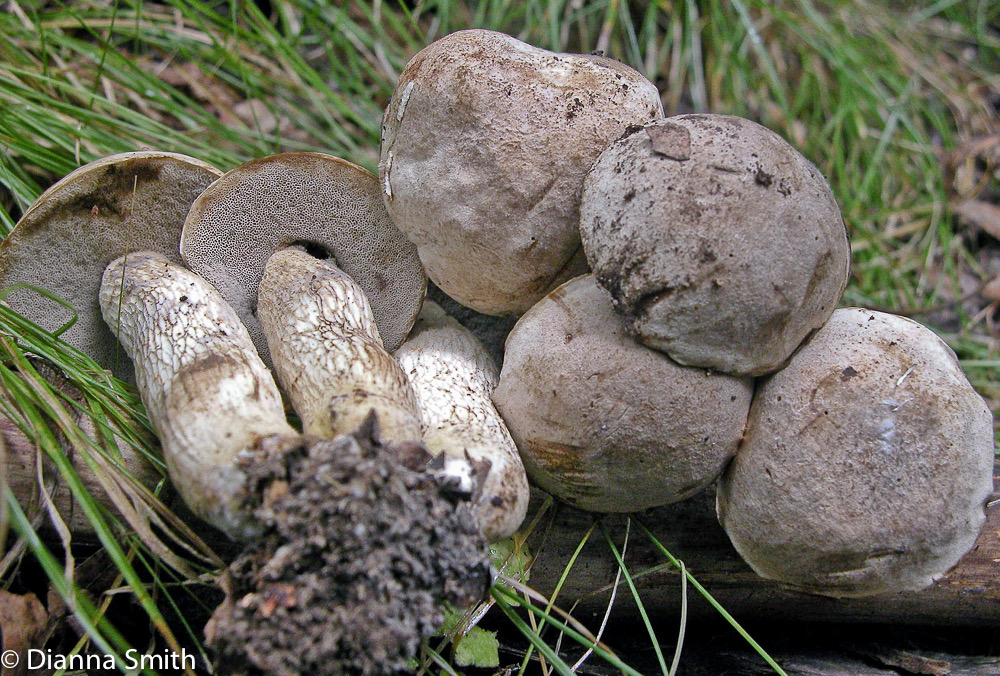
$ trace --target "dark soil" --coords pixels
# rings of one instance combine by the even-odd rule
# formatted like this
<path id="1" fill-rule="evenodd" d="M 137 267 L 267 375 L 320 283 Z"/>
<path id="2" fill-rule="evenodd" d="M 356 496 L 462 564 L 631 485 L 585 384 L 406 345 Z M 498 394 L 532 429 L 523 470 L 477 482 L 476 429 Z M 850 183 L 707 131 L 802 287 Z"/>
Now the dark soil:
<path id="1" fill-rule="evenodd" d="M 410 671 L 422 639 L 436 632 L 444 618 L 444 607 L 467 606 L 483 598 L 492 577 L 484 539 L 473 522 L 467 498 L 420 469 L 430 457 L 420 446 L 384 446 L 370 424 L 353 435 L 295 445 L 269 440 L 261 444 L 260 453 L 243 464 L 248 474 L 247 505 L 266 527 L 263 536 L 247 548 L 229 567 L 225 581 L 227 596 L 206 628 L 209 646 L 217 653 L 217 673 L 290 675 L 307 674 L 392 674 Z"/>

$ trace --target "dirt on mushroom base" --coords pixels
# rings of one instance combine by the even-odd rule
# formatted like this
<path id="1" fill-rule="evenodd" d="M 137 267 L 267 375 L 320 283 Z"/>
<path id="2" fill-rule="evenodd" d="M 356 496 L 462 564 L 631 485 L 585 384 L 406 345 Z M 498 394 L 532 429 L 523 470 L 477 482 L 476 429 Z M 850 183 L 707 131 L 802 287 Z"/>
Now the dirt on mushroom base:
<path id="1" fill-rule="evenodd" d="M 381 445 L 373 422 L 351 434 L 331 440 L 315 440 L 290 448 L 260 448 L 259 457 L 245 459 L 247 505 L 265 525 L 265 533 L 232 563 L 225 577 L 226 598 L 206 628 L 209 646 L 217 652 L 217 674 L 392 674 L 410 671 L 421 640 L 437 631 L 444 618 L 444 608 L 467 606 L 483 598 L 492 579 L 485 541 L 474 523 L 467 499 L 419 468 L 430 456 L 417 444 Z"/>

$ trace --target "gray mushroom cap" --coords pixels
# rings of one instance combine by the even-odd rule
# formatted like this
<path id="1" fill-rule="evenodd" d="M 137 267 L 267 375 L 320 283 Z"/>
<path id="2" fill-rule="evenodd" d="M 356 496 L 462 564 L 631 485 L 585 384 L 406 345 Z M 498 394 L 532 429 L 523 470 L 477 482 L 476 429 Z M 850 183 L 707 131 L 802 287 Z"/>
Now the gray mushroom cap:
<path id="1" fill-rule="evenodd" d="M 358 283 L 368 298 L 386 349 L 395 349 L 405 339 L 420 309 L 427 281 L 413 245 L 400 233 L 384 208 L 375 176 L 359 166 L 329 155 L 303 152 L 281 154 L 254 160 L 230 171 L 195 201 L 185 222 L 180 248 L 185 264 L 213 284 L 238 313 L 265 362 L 270 363 L 267 342 L 255 314 L 258 287 L 266 261 L 277 250 L 293 244 L 313 245 L 333 258 L 337 266 Z"/>
<path id="2" fill-rule="evenodd" d="M 404 69 L 383 118 L 380 169 L 381 187 L 389 212 L 418 250 L 429 277 L 447 294 L 465 306 L 490 315 L 521 314 L 556 285 L 586 271 L 578 230 L 580 190 L 585 173 L 602 150 L 631 124 L 643 124 L 663 116 L 657 88 L 629 66 L 599 56 L 563 54 L 535 48 L 507 35 L 487 30 L 463 30 L 444 37 L 417 53 Z"/>
<path id="3" fill-rule="evenodd" d="M 843 218 L 825 179 L 813 165 L 777 134 L 747 119 L 718 115 L 683 115 L 652 123 L 615 142 L 599 157 L 585 180 L 581 203 L 581 233 L 588 260 L 600 283 L 610 291 L 632 334 L 647 345 L 664 351 L 678 362 L 740 375 L 762 375 L 780 368 L 803 340 L 830 317 L 846 285 L 851 251 Z"/>
<path id="4" fill-rule="evenodd" d="M 931 331 L 910 319 L 856 308 L 837 310 L 827 324 L 793 357 L 786 368 L 764 381 L 755 395 L 743 446 L 719 483 L 718 516 L 739 553 L 760 575 L 800 590 L 833 596 L 856 596 L 923 588 L 945 573 L 972 547 L 985 519 L 984 506 L 992 491 L 994 448 L 991 412 L 963 374 L 952 350 Z"/>
<path id="5" fill-rule="evenodd" d="M 178 245 L 182 226 L 192 201 L 223 172 L 195 158 L 169 152 L 145 151 L 112 155 L 79 168 L 46 190 L 23 216 L 0 247 L 0 287 L 21 283 L 45 289 L 71 304 L 76 312 L 76 322 L 60 337 L 127 381 L 133 378 L 132 365 L 103 321 L 98 297 L 103 273 L 108 263 L 122 255 L 138 250 L 153 250 L 179 263 Z M 30 289 L 17 289 L 4 299 L 14 309 L 46 330 L 55 331 L 72 318 L 72 311 Z"/>
<path id="6" fill-rule="evenodd" d="M 597 512 L 624 512 L 635 511 L 684 499 L 710 483 L 736 451 L 748 414 L 752 390 L 749 380 L 678 365 L 661 353 L 641 345 L 629 336 L 608 295 L 590 274 L 560 285 L 521 318 L 507 339 L 505 360 L 493 398 L 517 445 L 530 478 L 538 486 L 576 507 Z"/>

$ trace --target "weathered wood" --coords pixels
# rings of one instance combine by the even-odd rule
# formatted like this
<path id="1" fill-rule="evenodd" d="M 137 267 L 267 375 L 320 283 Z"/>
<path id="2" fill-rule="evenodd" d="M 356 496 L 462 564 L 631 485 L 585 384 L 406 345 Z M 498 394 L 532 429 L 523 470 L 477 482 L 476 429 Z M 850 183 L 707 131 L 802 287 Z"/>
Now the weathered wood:
<path id="1" fill-rule="evenodd" d="M 55 465 L 36 444 L 35 435 L 28 436 L 11 420 L 0 414 L 0 481 L 4 481 L 31 519 L 40 513 L 49 511 L 49 502 L 72 534 L 79 539 L 89 539 L 93 534 L 93 526 L 73 497 L 71 490 Z M 32 358 L 32 362 L 39 374 L 57 391 L 75 402 L 76 406 L 65 404 L 68 415 L 84 435 L 93 440 L 99 446 L 106 447 L 105 434 L 114 430 L 114 421 L 109 419 L 110 430 L 102 432 L 93 419 L 83 413 L 87 405 L 83 393 L 52 365 L 40 359 Z M 109 511 L 117 511 L 113 501 L 86 461 L 63 434 L 55 421 L 50 423 L 50 431 L 64 450 L 88 494 Z M 145 486 L 151 489 L 162 479 L 162 475 L 139 451 L 124 443 L 118 443 L 122 465 Z M 40 526 L 43 536 L 54 536 L 47 518 Z"/>
<path id="2" fill-rule="evenodd" d="M 902 675 L 925 676 L 1000 676 L 1000 661 L 996 658 L 940 654 L 931 655 L 896 649 L 885 649 L 877 655 L 866 649 L 860 651 L 849 648 L 842 652 L 816 651 L 773 655 L 788 676 L 898 676 Z M 716 676 L 721 673 L 730 676 L 765 676 L 775 674 L 774 670 L 750 651 L 724 652 L 711 656 L 703 654 L 689 655 L 689 659 L 683 661 L 685 676 Z"/>
<path id="3" fill-rule="evenodd" d="M 687 501 L 644 512 L 634 516 L 625 561 L 636 582 L 643 603 L 649 614 L 677 616 L 681 599 L 679 573 L 645 536 L 634 520 L 641 520 L 673 555 L 678 557 L 719 602 L 738 619 L 820 621 L 881 622 L 940 625 L 982 625 L 1000 622 L 1000 504 L 987 510 L 987 521 L 976 545 L 953 570 L 929 588 L 916 592 L 886 594 L 858 599 L 835 599 L 790 591 L 757 576 L 737 555 L 714 514 L 714 490 L 710 489 Z M 529 548 L 537 554 L 529 582 L 532 587 L 549 596 L 569 558 L 595 517 L 560 505 L 552 518 L 545 516 L 529 540 Z M 599 528 L 585 545 L 556 602 L 564 610 L 576 605 L 574 615 L 582 619 L 604 613 L 618 566 Z M 624 545 L 625 516 L 607 516 L 601 521 L 619 549 Z M 615 604 L 614 617 L 635 612 L 634 602 L 623 580 Z M 689 586 L 689 615 L 710 615 L 717 612 Z M 996 465 L 994 475 L 1000 474 L 1000 464 Z M 993 501 L 1000 500 L 1000 494 L 994 492 Z"/>

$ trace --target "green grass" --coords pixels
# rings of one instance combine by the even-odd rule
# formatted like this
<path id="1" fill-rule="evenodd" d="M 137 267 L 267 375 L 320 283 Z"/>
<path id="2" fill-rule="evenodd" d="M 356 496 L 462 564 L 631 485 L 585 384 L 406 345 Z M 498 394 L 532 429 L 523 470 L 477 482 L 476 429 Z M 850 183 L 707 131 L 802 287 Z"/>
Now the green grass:
<path id="1" fill-rule="evenodd" d="M 118 573 L 118 585 L 126 585 L 157 640 L 179 651 L 181 646 L 154 596 L 172 604 L 175 590 L 165 588 L 175 579 L 194 580 L 217 569 L 221 561 L 158 497 L 165 477 L 154 438 L 134 392 L 106 374 L 91 360 L 0 304 L 0 413 L 24 435 L 27 445 L 7 444 L 4 453 L 29 452 L 37 453 L 41 466 L 38 499 L 27 501 L 8 490 L 3 493 L 10 528 L 18 538 L 12 549 L 20 555 L 5 559 L 9 566 L 0 577 L 8 581 L 30 553 L 71 612 L 97 650 L 116 657 L 119 665 L 131 645 L 105 616 L 107 598 L 97 602 L 76 582 L 74 552 L 80 550 L 78 539 L 96 540 Z M 81 510 L 92 531 L 81 538 L 70 526 L 71 512 L 68 501 L 57 499 L 60 486 L 72 493 L 72 510 Z M 41 374 L 29 355 L 55 367 L 62 376 L 55 384 Z M 62 549 L 61 562 L 38 533 L 54 534 Z M 100 486 L 106 500 L 97 500 L 95 486 Z M 81 419 L 94 426 L 88 435 Z M 147 466 L 140 477 L 136 471 L 143 463 Z"/>
<path id="2" fill-rule="evenodd" d="M 394 2 L 337 3 L 321 0 L 273 0 L 270 15 L 245 0 L 133 0 L 69 2 L 9 1 L 0 20 L 0 234 L 5 234 L 44 188 L 82 164 L 112 153 L 150 147 L 198 156 L 225 171 L 253 157 L 289 150 L 321 150 L 375 169 L 381 111 L 406 60 L 428 42 L 453 30 L 475 26 L 505 31 L 540 47 L 581 53 L 599 49 L 634 66 L 659 86 L 668 113 L 707 111 L 748 116 L 779 132 L 819 166 L 832 185 L 850 229 L 854 253 L 852 275 L 844 303 L 902 312 L 932 323 L 958 352 L 972 381 L 996 409 L 1000 406 L 1000 348 L 968 302 L 969 286 L 988 281 L 987 241 L 957 223 L 948 206 L 953 199 L 1000 193 L 996 178 L 985 177 L 974 189 L 958 187 L 945 162 L 973 140 L 993 131 L 1000 70 L 999 5 L 992 0 L 943 0 L 925 3 L 743 0 L 605 1 L 551 0 L 416 3 L 414 9 Z M 76 498 L 161 646 L 180 640 L 165 623 L 163 609 L 181 604 L 192 581 L 210 579 L 218 561 L 148 489 L 129 478 L 115 458 L 125 445 L 155 457 L 148 424 L 133 392 L 108 378 L 83 356 L 42 334 L 0 306 L 0 386 L 5 412 L 37 443 Z M 61 560 L 34 533 L 49 516 L 14 503 L 8 494 L 8 524 L 20 550 L 40 562 L 98 649 L 120 656 L 129 644 L 104 617 L 105 598 L 93 603 L 64 572 L 72 567 L 72 546 Z M 503 587 L 494 590 L 493 601 L 515 624 L 520 623 L 547 664 L 563 674 L 568 666 L 538 632 L 546 624 L 585 642 L 586 636 L 549 608 Z M 97 473 L 121 488 L 137 508 L 122 514 L 96 503 L 65 454 L 67 440 Z M 66 400 L 40 379 L 26 354 L 49 357 L 83 393 L 83 403 Z M 73 420 L 74 407 L 83 407 L 103 431 L 99 443 L 88 439 Z M 429 659 L 447 674 L 446 653 L 428 652 Z M 619 658 L 598 644 L 597 655 L 615 663 Z M 201 627 L 183 627 L 195 645 Z"/>

